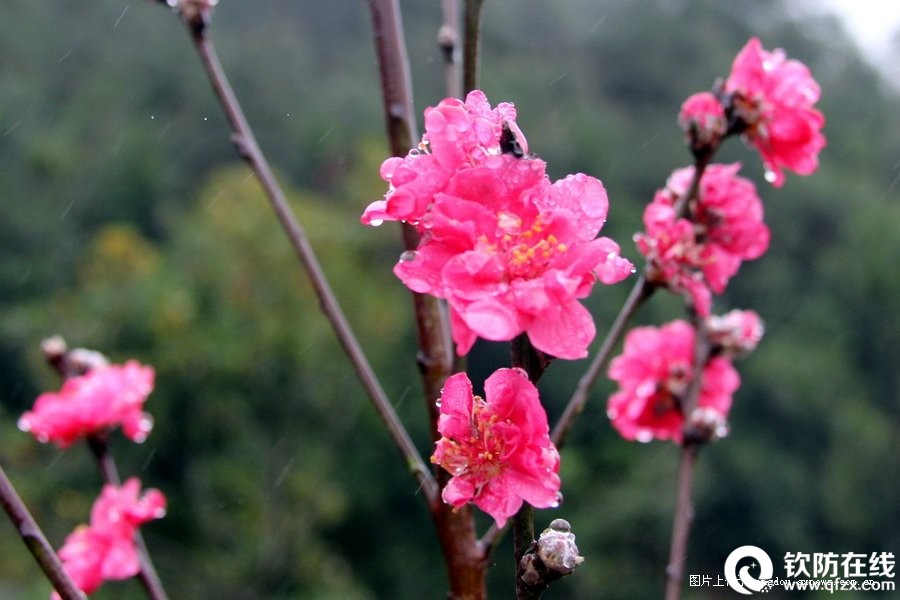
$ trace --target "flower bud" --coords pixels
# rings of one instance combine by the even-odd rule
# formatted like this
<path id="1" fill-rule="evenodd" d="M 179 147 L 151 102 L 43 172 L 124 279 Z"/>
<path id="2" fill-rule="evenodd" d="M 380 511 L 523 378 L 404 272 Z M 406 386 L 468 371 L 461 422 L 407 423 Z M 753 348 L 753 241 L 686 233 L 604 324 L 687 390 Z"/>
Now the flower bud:
<path id="1" fill-rule="evenodd" d="M 584 557 L 580 556 L 575 541 L 575 536 L 571 531 L 571 525 L 564 519 L 555 519 L 550 523 L 549 527 L 542 532 L 536 544 L 536 552 L 538 556 L 549 570 L 558 572 L 563 575 L 571 573 L 575 568 L 584 561 Z"/>
<path id="2" fill-rule="evenodd" d="M 727 129 L 726 117 L 724 109 L 716 96 L 709 92 L 701 92 L 690 96 L 682 105 L 678 119 L 679 125 L 685 133 L 691 148 L 695 153 L 702 152 L 708 152 L 716 148 Z"/>

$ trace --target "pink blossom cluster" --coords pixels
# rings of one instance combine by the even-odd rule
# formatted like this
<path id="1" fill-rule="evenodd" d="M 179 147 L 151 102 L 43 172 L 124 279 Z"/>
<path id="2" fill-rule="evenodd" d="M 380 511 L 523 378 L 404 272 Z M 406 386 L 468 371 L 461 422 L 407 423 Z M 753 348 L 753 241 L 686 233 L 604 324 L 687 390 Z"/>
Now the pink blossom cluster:
<path id="1" fill-rule="evenodd" d="M 166 500 L 162 493 L 155 489 L 148 489 L 140 496 L 141 482 L 136 478 L 130 478 L 122 486 L 106 485 L 92 507 L 89 525 L 81 525 L 70 534 L 59 552 L 64 568 L 77 587 L 89 595 L 97 590 L 104 581 L 126 579 L 139 573 L 141 568 L 139 556 L 134 537 L 139 526 L 151 520 L 162 518 L 165 514 Z M 58 600 L 59 595 L 54 592 L 51 597 Z"/>
<path id="2" fill-rule="evenodd" d="M 670 176 L 666 188 L 657 191 L 644 213 L 645 232 L 635 235 L 638 250 L 648 259 L 647 274 L 649 280 L 669 287 L 672 291 L 687 295 L 699 315 L 708 316 L 711 309 L 711 293 L 722 294 L 728 281 L 737 271 L 742 261 L 758 258 L 768 249 L 770 233 L 763 221 L 763 207 L 753 183 L 737 175 L 740 165 L 736 163 L 730 165 L 712 164 L 703 173 L 696 198 L 685 205 L 682 217 L 678 212 L 685 203 L 695 171 L 694 166 L 677 170 Z"/>
<path id="3" fill-rule="evenodd" d="M 516 514 L 524 502 L 539 508 L 555 507 L 560 500 L 559 455 L 549 436 L 548 421 L 535 387 L 522 369 L 499 369 L 485 381 L 485 399 L 473 394 L 472 384 L 464 372 L 449 377 L 442 391 L 439 406 L 438 432 L 443 436 L 437 443 L 431 460 L 448 471 L 452 476 L 442 493 L 443 500 L 456 508 L 471 501 L 495 519 L 499 527 L 503 527 L 508 518 Z"/>
<path id="4" fill-rule="evenodd" d="M 626 336 L 623 353 L 612 360 L 608 370 L 609 377 L 620 387 L 609 399 L 607 413 L 613 425 L 625 439 L 647 442 L 653 439 L 682 441 L 685 422 L 683 402 L 694 376 L 694 349 L 696 332 L 686 321 L 676 320 L 658 328 L 650 326 L 634 328 Z M 740 379 L 729 359 L 722 356 L 712 356 L 700 371 L 702 379 L 696 408 L 690 416 L 691 422 L 701 424 L 713 435 L 724 435 L 733 392 L 739 387 Z"/>
<path id="5" fill-rule="evenodd" d="M 694 149 L 714 149 L 726 133 L 740 133 L 760 152 L 766 171 L 766 179 L 776 187 L 781 187 L 785 180 L 783 167 L 802 175 L 809 175 L 818 168 L 818 155 L 827 142 L 821 130 L 825 122 L 824 115 L 814 107 L 820 96 L 820 88 L 806 65 L 796 60 L 788 60 L 783 50 L 766 51 L 756 37 L 750 39 L 734 60 L 731 72 L 717 93 L 702 92 L 689 97 L 682 106 L 679 122 L 688 135 Z"/>
<path id="6" fill-rule="evenodd" d="M 596 236 L 606 220 L 609 202 L 601 181 L 581 173 L 550 183 L 544 161 L 526 155 L 528 145 L 515 124 L 514 106 L 505 103 L 492 110 L 483 92 L 473 91 L 464 102 L 448 98 L 426 112 L 426 133 L 420 148 L 404 158 L 389 158 L 382 167 L 382 175 L 391 185 L 385 199 L 369 206 L 362 219 L 369 224 L 389 219 L 406 221 L 416 226 L 422 235 L 417 251 L 405 253 L 393 271 L 411 290 L 447 299 L 450 308 L 453 337 L 460 355 L 467 353 L 478 337 L 496 341 L 510 340 L 524 332 L 536 349 L 560 358 L 583 358 L 595 334 L 593 320 L 579 300 L 587 296 L 598 279 L 605 284 L 617 283 L 634 271 L 631 263 L 619 255 L 619 247 L 612 239 Z"/>
<path id="7" fill-rule="evenodd" d="M 76 440 L 115 426 L 121 426 L 125 435 L 136 442 L 142 442 L 152 429 L 152 417 L 141 409 L 154 386 L 155 373 L 152 367 L 142 365 L 132 359 L 123 365 L 108 365 L 95 368 L 83 375 L 67 379 L 59 392 L 45 392 L 38 397 L 32 410 L 23 414 L 17 423 L 20 429 L 33 434 L 37 440 L 43 443 L 52 441 L 62 448 L 68 447 Z"/>

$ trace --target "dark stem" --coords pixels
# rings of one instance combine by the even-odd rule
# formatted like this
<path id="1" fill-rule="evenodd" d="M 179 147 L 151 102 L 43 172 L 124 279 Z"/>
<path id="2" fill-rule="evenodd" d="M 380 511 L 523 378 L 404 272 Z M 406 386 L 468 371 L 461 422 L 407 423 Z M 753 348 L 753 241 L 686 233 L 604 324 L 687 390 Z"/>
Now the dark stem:
<path id="1" fill-rule="evenodd" d="M 428 504 L 438 503 L 438 487 L 432 475 L 412 441 L 390 402 L 352 330 L 327 280 L 303 228 L 291 210 L 286 198 L 257 142 L 231 86 L 221 66 L 214 48 L 203 29 L 189 27 L 196 49 L 232 129 L 232 139 L 239 154 L 248 163 L 261 184 L 272 207 L 308 277 L 318 297 L 321 309 L 332 327 L 369 397 L 411 472 L 417 480 Z"/>
<path id="2" fill-rule="evenodd" d="M 167 600 L 168 597 L 156 570 L 142 535 L 139 530 L 135 530 L 134 537 L 134 542 L 137 549 L 140 565 L 138 576 L 146 591 L 148 596 L 152 600 Z M 108 449 L 108 445 L 105 434 L 96 434 L 88 437 L 87 442 L 97 462 L 104 483 L 118 486 L 122 484 L 115 461 Z"/>
<path id="3" fill-rule="evenodd" d="M 534 550 L 535 539 L 534 530 L 534 508 L 525 501 L 520 509 L 513 518 L 513 538 L 516 573 L 516 600 L 535 599 L 540 598 L 541 593 L 546 586 L 533 587 L 524 581 L 523 575 L 527 566 L 523 559 Z M 514 338 L 511 343 L 511 366 L 523 369 L 532 383 L 536 385 L 550 362 L 550 357 L 542 352 L 534 348 L 527 335 L 523 333 Z"/>
<path id="4" fill-rule="evenodd" d="M 516 600 L 523 600 L 540 598 L 541 592 L 528 585 L 522 577 L 523 567 L 522 560 L 528 553 L 534 549 L 535 538 L 534 521 L 534 509 L 528 503 L 524 503 L 522 507 L 513 518 L 513 538 L 516 572 Z"/>
<path id="5" fill-rule="evenodd" d="M 87 597 L 78 589 L 65 570 L 56 552 L 49 543 L 10 481 L 4 470 L 0 467 L 0 502 L 17 531 L 19 535 L 47 578 L 63 600 L 83 600 Z"/>
<path id="6" fill-rule="evenodd" d="M 558 449 L 564 444 L 567 436 L 576 419 L 584 409 L 590 391 L 606 365 L 615 346 L 622 335 L 630 319 L 639 307 L 653 292 L 657 287 L 648 281 L 642 274 L 638 279 L 607 333 L 591 363 L 579 382 L 563 413 L 551 432 L 551 439 Z"/>
<path id="7" fill-rule="evenodd" d="M 699 444 L 688 442 L 681 447 L 677 485 L 675 514 L 674 518 L 668 565 L 666 569 L 666 577 L 665 600 L 680 600 L 689 535 L 694 513 L 692 501 L 692 488 L 694 469 L 699 449 Z"/>
<path id="8" fill-rule="evenodd" d="M 482 11 L 484 0 L 464 0 L 464 14 L 463 18 L 465 30 L 463 46 L 463 93 L 466 94 L 478 87 L 478 78 Z"/>

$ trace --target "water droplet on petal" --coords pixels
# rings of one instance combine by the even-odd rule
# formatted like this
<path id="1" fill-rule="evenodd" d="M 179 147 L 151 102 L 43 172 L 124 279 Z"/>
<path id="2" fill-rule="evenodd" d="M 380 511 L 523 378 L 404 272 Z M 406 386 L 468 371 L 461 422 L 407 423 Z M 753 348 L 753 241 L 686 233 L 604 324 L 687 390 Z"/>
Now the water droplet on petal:
<path id="1" fill-rule="evenodd" d="M 20 431 L 27 432 L 31 431 L 31 423 L 27 418 L 23 417 L 17 421 L 17 426 Z"/>
<path id="2" fill-rule="evenodd" d="M 770 169 L 766 169 L 765 172 L 764 176 L 765 180 L 769 183 L 773 183 L 776 181 L 777 177 L 776 173 Z"/>
<path id="3" fill-rule="evenodd" d="M 146 433 L 150 432 L 152 430 L 154 423 L 153 419 L 149 415 L 141 418 L 138 425 L 140 431 Z"/>
<path id="4" fill-rule="evenodd" d="M 639 442 L 644 443 L 652 442 L 653 437 L 652 433 L 647 430 L 641 430 L 636 433 L 635 439 Z"/>
<path id="5" fill-rule="evenodd" d="M 400 256 L 400 261 L 409 262 L 415 260 L 416 256 L 416 252 L 408 250 L 403 252 Z"/>

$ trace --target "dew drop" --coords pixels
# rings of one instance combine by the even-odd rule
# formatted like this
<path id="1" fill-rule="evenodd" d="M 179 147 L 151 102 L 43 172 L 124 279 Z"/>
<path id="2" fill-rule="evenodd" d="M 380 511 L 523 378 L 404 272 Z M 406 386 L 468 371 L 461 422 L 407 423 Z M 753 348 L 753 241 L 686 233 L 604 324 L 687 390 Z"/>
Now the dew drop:
<path id="1" fill-rule="evenodd" d="M 23 417 L 17 421 L 17 426 L 20 431 L 27 432 L 31 432 L 31 423 L 27 418 Z"/>
<path id="2" fill-rule="evenodd" d="M 407 250 L 402 253 L 399 260 L 405 262 L 410 262 L 416 259 L 416 251 Z"/>
<path id="3" fill-rule="evenodd" d="M 769 169 L 766 169 L 764 176 L 765 180 L 769 183 L 774 183 L 777 178 L 777 176 L 775 172 Z"/>
<path id="4" fill-rule="evenodd" d="M 635 438 L 638 442 L 645 443 L 652 441 L 653 437 L 651 432 L 647 430 L 639 430 L 636 435 Z"/>

